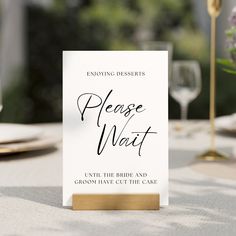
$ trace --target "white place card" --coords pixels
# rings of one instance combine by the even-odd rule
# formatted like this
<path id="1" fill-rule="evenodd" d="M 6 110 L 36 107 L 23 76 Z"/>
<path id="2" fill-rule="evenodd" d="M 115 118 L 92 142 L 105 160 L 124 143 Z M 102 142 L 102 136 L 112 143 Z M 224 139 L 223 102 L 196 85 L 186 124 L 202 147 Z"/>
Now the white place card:
<path id="1" fill-rule="evenodd" d="M 72 194 L 128 194 L 160 193 L 160 205 L 168 205 L 168 53 L 164 51 L 63 51 L 63 206 L 72 206 Z"/>

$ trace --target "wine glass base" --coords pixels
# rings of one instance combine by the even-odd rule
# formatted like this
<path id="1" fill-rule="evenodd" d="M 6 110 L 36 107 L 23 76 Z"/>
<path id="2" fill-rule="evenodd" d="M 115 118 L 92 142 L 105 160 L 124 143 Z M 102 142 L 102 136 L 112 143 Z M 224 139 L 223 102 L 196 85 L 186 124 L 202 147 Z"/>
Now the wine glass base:
<path id="1" fill-rule="evenodd" d="M 199 160 L 204 161 L 226 161 L 230 159 L 231 158 L 226 155 L 217 151 L 213 150 L 209 150 L 205 152 L 196 158 Z"/>

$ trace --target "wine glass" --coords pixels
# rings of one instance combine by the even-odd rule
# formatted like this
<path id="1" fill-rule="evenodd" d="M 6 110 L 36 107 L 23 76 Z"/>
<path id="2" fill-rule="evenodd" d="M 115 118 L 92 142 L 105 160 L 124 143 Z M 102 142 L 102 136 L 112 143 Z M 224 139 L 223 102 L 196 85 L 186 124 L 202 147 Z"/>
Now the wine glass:
<path id="1" fill-rule="evenodd" d="M 187 120 L 188 108 L 189 103 L 195 99 L 199 94 L 201 90 L 201 72 L 199 63 L 196 61 L 174 61 L 173 64 L 172 79 L 171 77 L 169 89 L 170 89 L 170 94 L 176 101 L 180 103 L 181 109 L 181 120 Z"/>
<path id="2" fill-rule="evenodd" d="M 141 43 L 141 49 L 144 50 L 151 50 L 164 51 L 168 51 L 168 64 L 169 80 L 171 77 L 172 60 L 173 54 L 173 44 L 171 42 L 159 41 L 149 41 Z"/>

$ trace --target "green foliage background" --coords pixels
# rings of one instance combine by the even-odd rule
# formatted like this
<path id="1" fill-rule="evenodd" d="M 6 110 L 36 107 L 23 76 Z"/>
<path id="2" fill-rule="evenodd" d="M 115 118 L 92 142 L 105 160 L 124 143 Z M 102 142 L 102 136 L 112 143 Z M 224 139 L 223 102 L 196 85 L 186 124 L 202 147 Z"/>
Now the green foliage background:
<path id="1" fill-rule="evenodd" d="M 62 121 L 62 50 L 138 50 L 141 42 L 145 40 L 170 41 L 174 43 L 174 59 L 193 59 L 199 61 L 202 68 L 203 84 L 202 93 L 190 106 L 190 118 L 208 118 L 209 76 L 209 46 L 205 36 L 198 28 L 193 16 L 191 1 L 187 0 L 176 1 L 172 0 L 84 0 L 72 5 L 68 3 L 74 1 L 56 0 L 52 6 L 46 9 L 36 5 L 27 5 L 25 10 L 26 16 L 26 44 L 27 66 L 23 70 L 13 73 L 16 78 L 15 83 L 4 93 L 4 107 L 0 121 L 29 123 Z M 217 101 L 217 115 L 229 114 L 236 111 L 236 78 L 225 73 L 218 66 Z M 170 97 L 169 102 L 169 118 L 179 118 L 179 105 Z"/>

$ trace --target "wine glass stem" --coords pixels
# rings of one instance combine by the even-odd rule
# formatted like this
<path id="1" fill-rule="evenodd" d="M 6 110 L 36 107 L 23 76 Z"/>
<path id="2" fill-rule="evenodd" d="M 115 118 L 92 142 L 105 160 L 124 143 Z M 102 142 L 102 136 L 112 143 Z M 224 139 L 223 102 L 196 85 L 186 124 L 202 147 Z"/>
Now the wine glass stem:
<path id="1" fill-rule="evenodd" d="M 188 104 L 181 104 L 181 120 L 183 121 L 187 120 L 188 106 Z"/>

